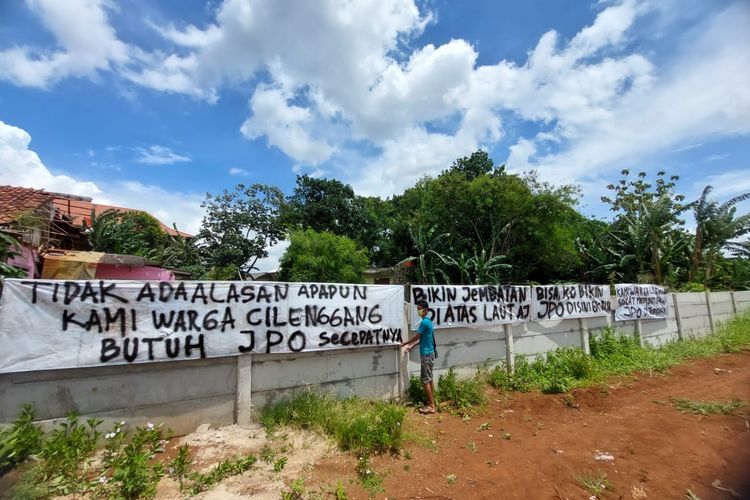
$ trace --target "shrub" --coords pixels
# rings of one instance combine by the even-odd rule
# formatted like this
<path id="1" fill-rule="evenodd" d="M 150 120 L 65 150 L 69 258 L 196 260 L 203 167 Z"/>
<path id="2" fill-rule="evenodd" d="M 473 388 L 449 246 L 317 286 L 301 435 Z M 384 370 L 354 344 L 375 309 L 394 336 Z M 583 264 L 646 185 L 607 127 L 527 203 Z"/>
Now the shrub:
<path id="1" fill-rule="evenodd" d="M 21 412 L 9 427 L 0 430 L 0 471 L 6 468 L 10 468 L 14 467 L 25 460 L 29 455 L 37 452 L 41 446 L 43 433 L 38 425 L 34 424 L 35 414 L 35 409 L 29 404 L 23 406 Z"/>
<path id="2" fill-rule="evenodd" d="M 441 401 L 446 401 L 454 408 L 458 410 L 465 410 L 471 407 L 484 404 L 485 400 L 485 396 L 483 382 L 480 375 L 468 378 L 459 379 L 452 367 L 448 373 L 440 376 L 438 382 L 437 392 Z"/>

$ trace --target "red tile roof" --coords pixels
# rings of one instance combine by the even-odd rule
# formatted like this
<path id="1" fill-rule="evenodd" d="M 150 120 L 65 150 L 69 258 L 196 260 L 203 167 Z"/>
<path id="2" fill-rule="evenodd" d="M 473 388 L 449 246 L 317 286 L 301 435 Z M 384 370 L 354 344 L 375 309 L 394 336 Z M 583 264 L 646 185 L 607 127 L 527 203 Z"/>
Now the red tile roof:
<path id="1" fill-rule="evenodd" d="M 90 226 L 91 224 L 91 214 L 93 209 L 94 214 L 98 215 L 107 210 L 113 209 L 121 212 L 138 211 L 142 211 L 136 209 L 93 203 L 90 198 L 79 197 L 55 193 L 54 203 L 55 207 L 63 214 L 71 218 L 73 224 L 82 226 L 85 223 Z M 159 223 L 163 231 L 172 236 L 192 237 L 192 235 L 181 231 L 175 231 L 173 227 L 170 227 L 159 221 Z"/>
<path id="2" fill-rule="evenodd" d="M 38 209 L 47 203 L 51 203 L 54 197 L 51 193 L 40 190 L 4 185 L 0 186 L 0 224 L 7 224 L 13 222 L 18 215 L 29 210 L 33 210 Z"/>

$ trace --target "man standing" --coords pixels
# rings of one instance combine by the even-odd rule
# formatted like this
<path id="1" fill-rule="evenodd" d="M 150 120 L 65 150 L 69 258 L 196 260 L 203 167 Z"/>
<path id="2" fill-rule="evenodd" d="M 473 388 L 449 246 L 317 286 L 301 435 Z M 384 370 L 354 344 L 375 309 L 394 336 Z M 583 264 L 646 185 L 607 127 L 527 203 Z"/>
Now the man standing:
<path id="1" fill-rule="evenodd" d="M 421 361 L 421 380 L 428 399 L 427 405 L 419 410 L 422 414 L 434 414 L 436 411 L 434 400 L 433 367 L 436 356 L 436 347 L 432 322 L 427 315 L 428 309 L 428 303 L 424 300 L 416 302 L 417 314 L 422 318 L 416 335 L 412 338 L 402 344 L 403 348 L 408 353 L 418 341 Z"/>

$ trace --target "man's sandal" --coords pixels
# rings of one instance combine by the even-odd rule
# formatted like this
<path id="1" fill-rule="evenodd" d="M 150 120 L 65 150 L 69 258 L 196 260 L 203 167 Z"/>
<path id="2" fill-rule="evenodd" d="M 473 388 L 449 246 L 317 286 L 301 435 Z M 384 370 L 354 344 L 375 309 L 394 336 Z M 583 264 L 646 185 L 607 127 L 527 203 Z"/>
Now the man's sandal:
<path id="1" fill-rule="evenodd" d="M 419 412 L 422 414 L 432 414 L 436 413 L 436 410 L 434 408 L 428 407 L 423 407 L 419 409 Z"/>

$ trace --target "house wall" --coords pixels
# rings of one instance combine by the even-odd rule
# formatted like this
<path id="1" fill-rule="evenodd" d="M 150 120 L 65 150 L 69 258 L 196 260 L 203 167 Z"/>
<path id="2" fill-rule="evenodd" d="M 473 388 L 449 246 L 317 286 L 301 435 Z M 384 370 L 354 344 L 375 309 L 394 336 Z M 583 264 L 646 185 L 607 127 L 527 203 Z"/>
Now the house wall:
<path id="1" fill-rule="evenodd" d="M 103 264 L 97 264 L 95 278 L 100 279 L 146 280 L 173 281 L 175 277 L 173 272 L 167 269 L 151 266 L 147 266 L 137 267 L 125 265 Z"/>
<path id="2" fill-rule="evenodd" d="M 200 424 L 220 425 L 250 422 L 253 409 L 273 403 L 295 392 L 311 388 L 330 392 L 339 396 L 359 396 L 378 399 L 396 398 L 406 390 L 410 376 L 419 374 L 419 359 L 416 350 L 407 356 L 394 346 L 291 354 L 271 354 L 101 367 L 0 374 L 0 423 L 12 420 L 23 403 L 33 403 L 42 419 L 48 424 L 74 410 L 86 415 L 105 419 L 104 429 L 113 421 L 125 420 L 131 425 L 163 422 L 178 434 L 190 433 Z M 472 375 L 478 367 L 509 362 L 509 347 L 518 356 L 538 356 L 560 347 L 583 347 L 588 337 L 581 331 L 597 332 L 610 327 L 629 335 L 639 335 L 642 342 L 657 346 L 680 338 L 699 337 L 711 334 L 711 324 L 715 327 L 738 313 L 750 311 L 750 292 L 670 294 L 670 315 L 666 320 L 614 323 L 610 317 L 538 322 L 484 329 L 437 329 L 436 337 L 439 354 L 435 368 L 437 377 L 452 367 L 461 375 Z M 412 324 L 405 306 L 404 324 Z M 712 307 L 709 316 L 708 299 Z"/>
<path id="3" fill-rule="evenodd" d="M 27 245 L 21 245 L 20 250 L 16 250 L 20 255 L 8 260 L 7 263 L 16 267 L 24 269 L 27 273 L 26 277 L 32 279 L 37 277 L 36 272 L 37 252 L 31 247 Z"/>

